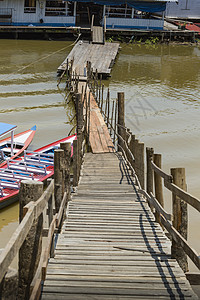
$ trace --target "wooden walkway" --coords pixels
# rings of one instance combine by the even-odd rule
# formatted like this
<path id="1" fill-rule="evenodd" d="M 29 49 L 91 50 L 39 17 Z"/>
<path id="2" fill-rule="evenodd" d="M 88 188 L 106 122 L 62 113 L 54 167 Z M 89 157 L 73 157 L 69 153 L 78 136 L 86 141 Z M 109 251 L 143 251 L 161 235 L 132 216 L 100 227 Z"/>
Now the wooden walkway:
<path id="1" fill-rule="evenodd" d="M 103 27 L 99 26 L 93 26 L 92 29 L 92 43 L 95 44 L 104 44 L 104 31 Z"/>
<path id="2" fill-rule="evenodd" d="M 91 98 L 91 102 L 90 123 L 90 130 L 89 139 L 92 152 L 93 153 L 104 153 L 111 152 L 115 151 L 108 129 L 101 114 L 99 109 L 94 98 L 92 96 Z"/>
<path id="3" fill-rule="evenodd" d="M 77 192 L 72 198 L 68 205 L 67 216 L 57 241 L 55 257 L 50 259 L 47 271 L 47 275 L 42 294 L 42 299 L 56 300 L 65 299 L 75 300 L 98 299 L 110 300 L 121 299 L 164 299 L 197 299 L 177 262 L 170 258 L 169 251 L 170 242 L 164 234 L 160 226 L 154 221 L 154 217 L 145 199 L 136 193 L 137 186 L 134 186 L 135 178 L 130 176 L 130 172 L 120 155 L 112 153 L 102 154 L 93 154 L 89 153 L 85 155 L 80 181 Z"/>
<path id="4" fill-rule="evenodd" d="M 90 125 L 89 140 L 91 148 L 92 153 L 98 154 L 99 153 L 115 152 L 114 146 L 107 127 L 105 123 L 104 119 L 96 102 L 93 96 L 88 87 L 87 88 L 87 98 L 89 93 L 90 93 L 90 115 L 87 117 L 90 117 Z M 80 82 L 79 85 L 79 91 L 80 93 L 83 87 L 84 92 L 85 90 L 86 82 Z"/>
<path id="5" fill-rule="evenodd" d="M 82 77 L 82 78 L 86 76 L 86 67 L 87 61 L 91 61 L 91 66 L 95 72 L 97 69 L 98 74 L 102 74 L 104 76 L 109 76 L 111 72 L 111 68 L 116 58 L 119 48 L 119 43 L 105 43 L 104 45 L 100 44 L 94 44 L 87 42 L 79 41 L 73 48 L 70 53 L 64 61 L 58 68 L 58 72 L 63 72 L 67 67 L 67 59 L 69 62 L 73 59 L 73 72 Z"/>

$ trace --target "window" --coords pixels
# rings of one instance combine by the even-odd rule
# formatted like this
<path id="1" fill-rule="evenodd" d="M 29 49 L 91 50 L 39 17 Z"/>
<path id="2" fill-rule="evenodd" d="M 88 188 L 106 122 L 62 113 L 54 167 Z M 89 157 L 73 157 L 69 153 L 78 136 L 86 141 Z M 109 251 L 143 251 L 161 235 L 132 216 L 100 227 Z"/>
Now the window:
<path id="1" fill-rule="evenodd" d="M 65 16 L 66 14 L 66 2 L 64 1 L 55 1 L 49 0 L 51 1 L 46 1 L 45 16 Z"/>
<path id="2" fill-rule="evenodd" d="M 24 5 L 24 13 L 36 13 L 36 0 L 25 0 Z"/>

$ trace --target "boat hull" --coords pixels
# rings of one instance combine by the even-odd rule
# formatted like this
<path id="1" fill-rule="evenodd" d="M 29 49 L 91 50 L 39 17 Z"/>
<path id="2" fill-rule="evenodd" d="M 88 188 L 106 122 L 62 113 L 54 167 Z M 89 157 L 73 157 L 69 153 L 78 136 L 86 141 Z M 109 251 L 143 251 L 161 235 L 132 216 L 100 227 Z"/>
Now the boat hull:
<path id="1" fill-rule="evenodd" d="M 19 178 L 19 182 L 24 179 L 28 179 L 38 181 L 45 182 L 46 180 L 54 175 L 54 166 L 52 160 L 48 163 L 52 165 L 47 164 L 45 167 L 45 173 L 42 172 L 42 167 L 37 164 L 35 165 L 31 162 L 27 168 L 27 170 L 23 169 L 24 167 L 25 155 L 24 157 L 18 158 L 12 161 L 10 170 L 14 172 L 17 178 Z M 4 196 L 0 195 L 0 209 L 4 208 L 12 204 L 17 201 L 18 201 L 18 197 L 19 189 L 17 189 L 13 179 L 13 185 L 15 189 L 11 188 L 3 188 L 3 195 Z M 73 153 L 73 142 L 76 138 L 76 135 L 72 135 L 74 136 L 67 137 L 47 145 L 37 149 L 35 151 L 31 152 L 34 157 L 34 153 L 42 155 L 42 154 L 46 155 L 48 153 L 53 154 L 54 150 L 60 148 L 60 143 L 67 142 L 71 142 L 72 148 Z M 11 178 L 11 173 L 7 173 L 9 169 L 7 164 L 0 168 L 0 174 L 7 174 Z M 41 169 L 35 169 L 38 165 Z M 26 156 L 29 157 L 28 151 Z M 16 175 L 17 172 L 20 175 Z M 24 178 L 22 177 L 24 173 Z"/>

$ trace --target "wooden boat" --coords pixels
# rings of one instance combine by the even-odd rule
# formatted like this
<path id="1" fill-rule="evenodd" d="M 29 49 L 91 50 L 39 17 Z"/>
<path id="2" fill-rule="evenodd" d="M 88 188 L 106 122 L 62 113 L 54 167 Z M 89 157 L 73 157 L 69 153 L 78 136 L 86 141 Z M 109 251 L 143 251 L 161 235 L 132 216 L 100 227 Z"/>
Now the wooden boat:
<path id="1" fill-rule="evenodd" d="M 5 164 L 0 170 L 0 209 L 5 207 L 17 201 L 17 196 L 19 192 L 20 184 L 21 180 L 26 180 L 28 179 L 38 181 L 44 181 L 48 178 L 53 176 L 54 172 L 54 150 L 60 148 L 60 143 L 65 142 L 71 142 L 72 148 L 73 150 L 73 142 L 76 138 L 76 134 L 68 137 L 64 138 L 40 148 L 34 151 L 24 151 L 24 156 L 20 158 L 16 159 L 8 159 Z"/>
<path id="2" fill-rule="evenodd" d="M 5 123 L 0 123 L 0 138 L 9 133 L 11 133 L 11 136 L 4 139 L 0 140 L 0 167 L 6 165 L 6 159 L 9 158 L 14 159 L 20 155 L 23 154 L 24 150 L 29 146 L 35 134 L 36 130 L 36 126 L 34 126 L 30 129 L 21 133 L 14 135 L 14 130 L 15 130 L 17 126 Z"/>

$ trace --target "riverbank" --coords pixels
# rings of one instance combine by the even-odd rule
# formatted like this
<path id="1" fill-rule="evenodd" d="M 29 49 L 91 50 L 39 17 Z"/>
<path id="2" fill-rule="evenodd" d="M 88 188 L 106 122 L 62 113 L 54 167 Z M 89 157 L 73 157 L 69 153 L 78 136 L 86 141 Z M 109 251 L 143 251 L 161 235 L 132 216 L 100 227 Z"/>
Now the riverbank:
<path id="1" fill-rule="evenodd" d="M 0 39 L 22 39 L 55 40 L 73 40 L 77 38 L 78 34 L 81 34 L 81 38 L 84 39 L 90 40 L 91 36 L 91 29 L 87 27 L 58 27 L 36 26 L 0 26 Z M 169 25 L 163 30 L 158 30 L 118 29 L 114 29 L 116 28 L 106 30 L 106 39 L 116 40 L 125 42 L 142 40 L 140 39 L 146 40 L 151 38 L 156 39 L 160 42 L 164 43 L 175 42 L 190 42 L 195 43 L 199 38 L 199 32 L 195 31 L 184 30 L 176 29 L 176 27 L 172 29 Z"/>

